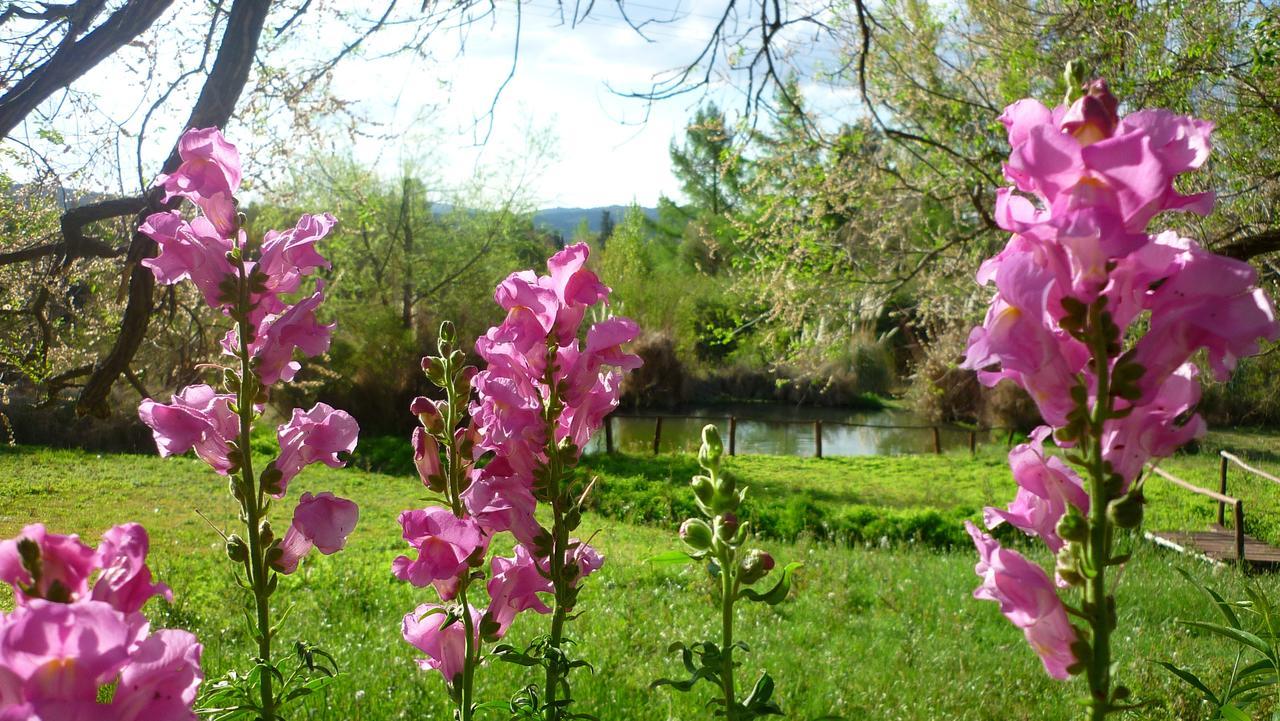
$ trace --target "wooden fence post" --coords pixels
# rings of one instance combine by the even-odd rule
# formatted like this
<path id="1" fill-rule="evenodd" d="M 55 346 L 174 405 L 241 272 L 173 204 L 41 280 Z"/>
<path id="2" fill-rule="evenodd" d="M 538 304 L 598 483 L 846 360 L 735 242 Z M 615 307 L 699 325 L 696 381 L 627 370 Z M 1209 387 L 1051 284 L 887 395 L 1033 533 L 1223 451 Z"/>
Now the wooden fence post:
<path id="1" fill-rule="evenodd" d="M 940 429 L 936 426 L 932 426 L 933 445 L 935 454 L 941 454 L 942 452 Z"/>
<path id="2" fill-rule="evenodd" d="M 733 457 L 736 453 L 736 429 L 737 421 L 735 416 L 730 416 L 729 421 L 728 436 L 729 434 L 729 455 Z"/>
<path id="3" fill-rule="evenodd" d="M 976 429 L 971 429 L 969 433 L 969 448 L 971 455 L 976 455 L 976 442 L 977 438 Z"/>
<path id="4" fill-rule="evenodd" d="M 1220 474 L 1219 493 L 1226 496 L 1227 492 L 1228 468 L 1229 462 L 1227 456 L 1220 456 Z M 1219 501 L 1218 505 L 1217 522 L 1219 526 L 1225 526 L 1225 504 Z"/>
<path id="5" fill-rule="evenodd" d="M 1245 561 L 1244 520 L 1243 511 L 1243 501 L 1237 500 L 1234 505 L 1235 535 L 1235 541 L 1237 557 L 1238 561 L 1243 565 Z"/>
<path id="6" fill-rule="evenodd" d="M 660 443 L 662 424 L 662 417 L 658 416 L 655 420 L 653 443 L 652 451 L 654 456 L 658 455 Z"/>
<path id="7" fill-rule="evenodd" d="M 818 458 L 823 458 L 822 421 L 817 419 L 814 423 L 815 455 Z"/>
<path id="8" fill-rule="evenodd" d="M 614 444 L 612 424 L 612 416 L 606 416 L 604 424 L 606 450 L 607 454 L 614 454 Z"/>

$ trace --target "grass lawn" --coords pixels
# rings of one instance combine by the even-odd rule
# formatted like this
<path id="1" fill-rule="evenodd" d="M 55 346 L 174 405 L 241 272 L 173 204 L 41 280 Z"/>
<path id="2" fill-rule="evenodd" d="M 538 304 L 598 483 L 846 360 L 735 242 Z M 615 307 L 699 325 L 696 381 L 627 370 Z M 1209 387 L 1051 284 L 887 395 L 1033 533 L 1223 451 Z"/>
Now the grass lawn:
<path id="1" fill-rule="evenodd" d="M 795 540 L 765 543 L 778 560 L 805 562 L 794 598 L 775 609 L 744 603 L 738 634 L 752 646 L 740 674 L 747 683 L 761 667 L 771 670 L 788 718 L 904 719 L 1077 719 L 1083 683 L 1050 681 L 1019 633 L 1001 617 L 995 604 L 972 600 L 974 551 L 909 542 L 819 543 L 803 528 Z M 676 545 L 673 531 L 693 460 L 686 456 L 591 458 L 606 490 L 599 512 L 586 518 L 583 530 L 600 529 L 596 542 L 609 561 L 588 583 L 572 630 L 596 673 L 575 678 L 579 709 L 609 721 L 685 721 L 709 717 L 702 705 L 710 689 L 685 695 L 647 688 L 656 677 L 678 674 L 678 662 L 664 653 L 670 642 L 710 639 L 714 625 L 705 573 L 697 567 L 653 567 L 642 560 Z M 152 534 L 152 566 L 177 594 L 174 606 L 155 601 L 148 610 L 155 626 L 186 627 L 202 637 L 207 675 L 217 676 L 249 654 L 250 644 L 219 539 L 195 511 L 226 529 L 235 520 L 225 481 L 191 458 L 172 459 L 21 448 L 0 450 L 0 537 L 11 537 L 25 524 L 39 519 L 58 532 L 79 532 L 91 541 L 114 522 L 143 522 Z M 348 720 L 450 718 L 440 676 L 418 670 L 399 632 L 400 617 L 434 593 L 393 580 L 388 565 L 404 548 L 395 518 L 401 509 L 425 503 L 425 491 L 414 477 L 312 467 L 291 484 L 291 495 L 329 489 L 360 502 L 363 516 L 346 552 L 332 557 L 312 556 L 297 575 L 284 579 L 280 602 L 298 605 L 281 639 L 304 638 L 333 652 L 346 671 L 323 699 L 311 699 L 293 718 Z M 858 508 L 907 513 L 937 510 L 947 519 L 1013 495 L 1001 447 L 963 455 L 815 460 L 761 457 L 732 458 L 728 469 L 752 487 L 747 502 L 784 511 L 797 500 L 831 520 Z M 1218 682 L 1230 671 L 1233 649 L 1178 625 L 1177 618 L 1212 619 L 1211 610 L 1174 570 L 1183 567 L 1235 598 L 1244 582 L 1234 570 L 1210 567 L 1139 544 L 1120 585 L 1119 677 L 1142 694 L 1166 703 L 1133 719 L 1208 718 L 1154 661 L 1172 660 Z M 1212 504 L 1152 484 L 1151 523 L 1194 521 L 1212 514 Z M 481 669 L 477 686 L 480 699 L 505 698 L 530 679 L 522 669 L 499 664 Z M 1247 512 L 1266 533 L 1279 489 L 1240 484 Z M 1212 486 L 1217 462 L 1206 453 L 1171 461 L 1169 467 L 1190 480 Z M 622 508 L 629 494 L 661 511 L 654 498 L 667 498 L 670 518 L 650 517 L 647 525 L 624 520 L 642 516 Z M 515 644 L 545 630 L 547 618 L 525 614 L 508 637 Z M 1265 465 L 1270 438 L 1214 436 L 1208 443 L 1245 444 Z M 1255 581 L 1274 596 L 1279 589 L 1271 576 Z M 272 514 L 282 528 L 290 509 L 279 507 Z"/>

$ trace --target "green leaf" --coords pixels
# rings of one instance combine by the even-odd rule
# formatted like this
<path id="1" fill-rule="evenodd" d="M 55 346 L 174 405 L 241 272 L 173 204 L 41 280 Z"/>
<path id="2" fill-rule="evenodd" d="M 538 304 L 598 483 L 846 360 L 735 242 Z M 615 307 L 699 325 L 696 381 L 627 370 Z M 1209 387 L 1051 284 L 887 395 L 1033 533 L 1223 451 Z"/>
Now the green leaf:
<path id="1" fill-rule="evenodd" d="M 750 600 L 765 603 L 772 606 L 777 605 L 784 601 L 789 593 L 794 571 L 804 565 L 799 562 L 793 562 L 786 565 L 782 570 L 781 575 L 776 584 L 769 590 L 763 593 L 758 592 L 752 589 L 743 589 L 739 594 L 739 598 L 746 598 Z"/>
<path id="2" fill-rule="evenodd" d="M 651 563 L 657 565 L 672 565 L 685 564 L 700 560 L 683 551 L 673 550 L 658 554 L 658 555 L 645 559 L 645 563 Z"/>
<path id="3" fill-rule="evenodd" d="M 1162 661 L 1157 663 L 1201 692 L 1206 700 L 1209 700 L 1215 707 L 1222 705 L 1217 696 L 1195 675 L 1189 671 L 1173 665 L 1172 663 Z"/>
<path id="4" fill-rule="evenodd" d="M 1234 705 L 1228 705 L 1220 708 L 1218 714 L 1220 718 L 1226 721 L 1252 721 L 1249 715 Z"/>
<path id="5" fill-rule="evenodd" d="M 1272 651 L 1265 641 L 1254 634 L 1240 629 L 1199 621 L 1181 621 L 1184 625 L 1206 631 L 1210 633 L 1224 637 L 1250 647 L 1269 657 Z"/>

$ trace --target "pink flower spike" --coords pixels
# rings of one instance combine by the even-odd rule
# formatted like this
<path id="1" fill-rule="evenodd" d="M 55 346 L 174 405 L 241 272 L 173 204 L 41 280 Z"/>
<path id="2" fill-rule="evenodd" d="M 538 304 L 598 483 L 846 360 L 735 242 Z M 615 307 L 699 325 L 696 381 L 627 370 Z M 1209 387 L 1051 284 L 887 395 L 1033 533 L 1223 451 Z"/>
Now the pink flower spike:
<path id="1" fill-rule="evenodd" d="M 539 597 L 540 593 L 550 594 L 554 592 L 553 584 L 540 572 L 536 560 L 524 545 L 516 545 L 514 558 L 494 557 L 491 561 L 491 578 L 486 586 L 491 600 L 487 617 L 498 626 L 494 636 L 500 638 L 506 633 L 515 617 L 522 611 L 533 610 L 542 614 L 550 613 L 552 609 Z"/>
<path id="2" fill-rule="evenodd" d="M 464 622 L 459 620 L 444 627 L 446 616 L 444 607 L 433 604 L 423 604 L 404 617 L 402 624 L 402 635 L 408 643 L 424 653 L 428 657 L 417 661 L 421 668 L 439 671 L 449 685 L 454 685 L 464 671 L 466 656 L 466 634 Z M 479 642 L 478 631 L 483 612 L 471 606 L 472 627 L 477 636 L 472 640 Z"/>
<path id="3" fill-rule="evenodd" d="M 239 435 L 239 418 L 229 409 L 234 396 L 227 394 L 218 394 L 208 385 L 200 384 L 187 387 L 173 397 L 170 404 L 161 404 L 146 398 L 139 406 L 139 417 L 152 431 L 161 457 L 184 453 L 194 448 L 196 455 L 219 473 L 226 475 L 233 466 L 228 456 L 230 451 L 229 443 Z"/>
<path id="4" fill-rule="evenodd" d="M 75 535 L 49 534 L 42 523 L 27 525 L 17 537 L 0 542 L 0 580 L 13 586 L 16 606 L 25 606 L 37 600 L 54 596 L 53 600 L 65 603 L 76 601 L 87 595 L 89 576 L 100 567 L 98 555 Z M 22 550 L 23 541 L 27 541 L 37 549 L 40 578 L 33 588 L 34 596 L 26 593 L 22 587 L 31 587 L 34 580 L 24 561 Z"/>
<path id="5" fill-rule="evenodd" d="M 104 534 L 97 550 L 102 570 L 95 583 L 92 592 L 92 599 L 105 602 L 122 613 L 128 614 L 137 613 L 152 596 L 163 595 L 172 604 L 173 593 L 166 585 L 153 583 L 151 572 L 146 563 L 149 546 L 148 533 L 139 523 L 116 525 Z"/>
<path id="6" fill-rule="evenodd" d="M 305 466 L 319 461 L 332 468 L 343 468 L 346 462 L 338 454 L 353 452 L 358 442 L 359 429 L 358 422 L 347 413 L 320 402 L 307 411 L 295 408 L 289 422 L 278 426 L 277 437 L 281 452 L 275 466 L 282 474 L 277 497 L 283 496 L 289 484 Z"/>
<path id="7" fill-rule="evenodd" d="M 138 646 L 123 669 L 112 701 L 113 721 L 195 721 L 196 715 L 192 709 L 203 674 L 200 664 L 203 647 L 192 634 L 182 630 L 162 629 L 149 637 Z"/>
<path id="8" fill-rule="evenodd" d="M 1004 549 L 995 540 L 966 520 L 965 527 L 980 552 L 980 560 L 974 569 L 983 582 L 974 593 L 975 598 L 999 602 L 1002 612 L 1014 625 L 1023 630 L 1025 638 L 1040 657 L 1046 671 L 1053 678 L 1063 680 L 1070 676 L 1068 669 L 1077 662 L 1070 646 L 1078 639 L 1053 583 L 1045 571 L 1016 552 Z"/>

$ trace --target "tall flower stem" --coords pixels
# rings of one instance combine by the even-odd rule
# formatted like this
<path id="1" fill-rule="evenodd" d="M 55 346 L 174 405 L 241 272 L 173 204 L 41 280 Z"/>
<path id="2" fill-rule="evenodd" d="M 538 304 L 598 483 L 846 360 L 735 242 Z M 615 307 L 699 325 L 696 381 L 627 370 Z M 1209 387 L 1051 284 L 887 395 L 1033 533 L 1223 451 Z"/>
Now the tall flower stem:
<path id="1" fill-rule="evenodd" d="M 251 439 L 255 401 L 258 394 L 257 378 L 251 366 L 251 353 L 249 347 L 252 338 L 253 328 L 249 321 L 250 303 L 249 284 L 242 261 L 238 265 L 238 290 L 237 317 L 239 342 L 240 376 L 237 392 L 237 407 L 240 424 L 239 436 L 241 483 L 241 503 L 248 534 L 249 557 L 247 561 L 250 584 L 256 606 L 258 657 L 262 667 L 259 676 L 262 721 L 275 721 L 276 700 L 273 693 L 273 675 L 271 664 L 270 596 L 274 588 L 266 560 L 267 545 L 264 541 L 262 525 L 267 505 L 265 490 L 254 475 L 253 468 Z"/>
<path id="2" fill-rule="evenodd" d="M 1088 564 L 1085 587 L 1086 609 L 1091 629 L 1092 653 L 1088 670 L 1088 678 L 1091 692 L 1090 707 L 1090 721 L 1103 721 L 1111 710 L 1111 663 L 1110 634 L 1114 612 L 1106 586 L 1106 572 L 1111 560 L 1111 528 L 1107 514 L 1110 498 L 1107 467 L 1103 454 L 1103 426 L 1112 413 L 1109 346 L 1115 341 L 1110 338 L 1103 310 L 1104 304 L 1101 300 L 1090 306 L 1088 327 L 1093 368 L 1097 378 L 1096 399 L 1089 421 L 1087 438 L 1090 506 L 1089 517 Z"/>
<path id="3" fill-rule="evenodd" d="M 722 601 L 722 633 L 721 656 L 722 662 L 721 683 L 724 694 L 726 719 L 734 720 L 733 709 L 736 702 L 736 693 L 734 677 L 733 650 L 734 637 L 733 630 L 733 609 L 738 590 L 737 565 L 734 549 L 727 547 L 721 559 Z"/>
<path id="4" fill-rule="evenodd" d="M 466 510 L 461 494 L 464 489 L 466 467 L 462 460 L 462 451 L 454 428 L 461 419 L 457 407 L 467 399 L 458 397 L 452 381 L 455 371 L 450 353 L 441 352 L 441 358 L 444 369 L 445 387 L 447 404 L 444 416 L 444 427 L 449 449 L 445 455 L 447 490 L 451 509 L 457 518 L 466 517 Z M 472 577 L 469 569 L 460 580 L 457 598 L 461 608 L 461 620 L 465 631 L 463 673 L 458 694 L 458 707 L 456 717 L 460 721 L 471 721 L 473 714 L 474 684 L 475 668 L 479 662 L 479 646 L 467 594 Z"/>
<path id="5" fill-rule="evenodd" d="M 547 469 L 548 486 L 547 491 L 553 515 L 550 555 L 548 561 L 548 574 L 553 587 L 554 603 L 551 630 L 548 642 L 544 696 L 546 721 L 560 721 L 562 708 L 557 702 L 558 691 L 567 672 L 563 647 L 565 626 L 569 609 L 574 605 L 571 597 L 573 579 L 568 577 L 565 561 L 569 543 L 569 530 L 566 525 L 567 489 L 564 482 L 564 467 L 555 439 L 557 423 L 563 407 L 555 377 L 557 350 L 554 340 L 549 340 L 544 381 L 548 391 L 544 412 L 548 464 Z"/>

